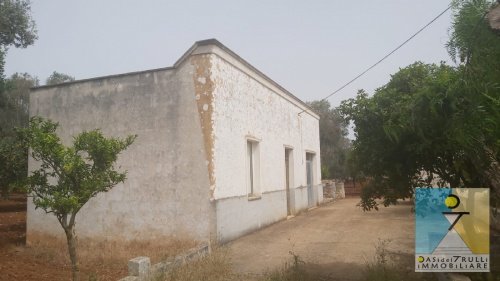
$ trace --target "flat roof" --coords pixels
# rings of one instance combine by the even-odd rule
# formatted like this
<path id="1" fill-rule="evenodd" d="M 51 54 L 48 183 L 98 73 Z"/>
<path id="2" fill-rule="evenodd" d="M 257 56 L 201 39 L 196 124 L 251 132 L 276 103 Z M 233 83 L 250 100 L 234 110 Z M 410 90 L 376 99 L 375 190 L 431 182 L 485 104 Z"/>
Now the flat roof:
<path id="1" fill-rule="evenodd" d="M 203 46 L 216 46 L 256 73 L 298 103 L 305 107 L 304 111 L 307 111 L 319 119 L 319 117 L 310 106 L 270 78 L 223 44 L 216 39 L 207 39 L 203 40 L 197 41 L 175 62 L 173 66 L 168 67 L 151 69 L 125 73 L 102 76 L 71 81 L 61 83 L 52 85 L 44 85 L 31 88 L 33 90 L 43 89 L 62 86 L 91 81 L 107 79 L 153 72 L 159 71 L 172 70 L 176 68 L 185 61 L 188 57 L 192 55 L 195 50 Z"/>

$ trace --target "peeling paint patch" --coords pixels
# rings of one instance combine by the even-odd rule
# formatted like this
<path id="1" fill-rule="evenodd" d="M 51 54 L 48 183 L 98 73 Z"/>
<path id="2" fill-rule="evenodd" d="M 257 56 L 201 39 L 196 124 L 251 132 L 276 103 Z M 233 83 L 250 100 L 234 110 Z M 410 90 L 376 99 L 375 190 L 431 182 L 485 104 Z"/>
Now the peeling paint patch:
<path id="1" fill-rule="evenodd" d="M 215 88 L 215 84 L 211 77 L 211 71 L 212 63 L 209 55 L 196 55 L 191 57 L 191 63 L 194 67 L 193 79 L 195 90 L 195 96 L 197 104 L 199 116 L 201 124 L 203 136 L 210 182 L 210 188 L 209 193 L 211 201 L 214 199 L 215 182 L 214 163 L 214 143 L 213 120 L 213 93 Z"/>
<path id="2" fill-rule="evenodd" d="M 206 78 L 204 77 L 198 77 L 197 79 L 197 83 L 198 82 L 202 84 L 205 84 L 206 82 Z"/>

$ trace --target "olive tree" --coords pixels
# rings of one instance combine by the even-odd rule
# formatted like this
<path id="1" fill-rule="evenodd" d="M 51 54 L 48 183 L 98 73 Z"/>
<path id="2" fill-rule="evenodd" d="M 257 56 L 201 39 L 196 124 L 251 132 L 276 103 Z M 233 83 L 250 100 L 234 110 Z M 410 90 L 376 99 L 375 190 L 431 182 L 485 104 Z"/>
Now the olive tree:
<path id="1" fill-rule="evenodd" d="M 37 85 L 37 79 L 26 73 L 15 73 L 10 78 L 6 79 L 3 91 L 0 89 L 0 182 L 1 198 L 8 199 L 10 192 L 14 190 L 20 190 L 27 175 L 27 151 L 17 139 L 14 128 L 26 126 L 29 120 L 28 113 L 28 97 L 30 88 Z"/>
<path id="2" fill-rule="evenodd" d="M 27 128 L 19 129 L 19 133 L 21 138 L 30 150 L 31 157 L 40 163 L 39 168 L 32 171 L 28 178 L 27 190 L 32 195 L 34 206 L 56 216 L 66 235 L 69 254 L 71 260 L 73 280 L 78 280 L 79 270 L 77 255 L 77 238 L 75 230 L 76 216 L 83 206 L 93 197 L 100 193 L 109 191 L 112 187 L 126 179 L 126 171 L 122 172 L 117 171 L 114 166 L 119 154 L 133 143 L 137 136 L 131 135 L 123 139 L 105 137 L 100 130 L 85 131 L 74 137 L 72 146 L 65 146 L 55 132 L 59 125 L 55 122 L 37 117 L 32 117 Z"/>
<path id="3" fill-rule="evenodd" d="M 54 71 L 46 80 L 46 85 L 54 85 L 62 83 L 74 81 L 75 79 L 74 77 L 63 73 L 61 73 Z"/>
<path id="4" fill-rule="evenodd" d="M 31 14 L 31 2 L 28 0 L 2 0 L 0 3 L 0 79 L 3 83 L 5 56 L 10 46 L 13 46 L 17 48 L 25 48 L 33 44 L 37 38 L 37 33 L 36 26 Z"/>
<path id="5" fill-rule="evenodd" d="M 347 163 L 347 157 L 350 147 L 350 142 L 347 136 L 348 132 L 347 125 L 344 121 L 337 108 L 332 108 L 327 100 L 319 100 L 306 103 L 320 116 L 319 124 L 320 130 L 320 135 L 322 174 L 323 178 L 334 179 L 344 179 L 348 177 L 349 173 Z"/>

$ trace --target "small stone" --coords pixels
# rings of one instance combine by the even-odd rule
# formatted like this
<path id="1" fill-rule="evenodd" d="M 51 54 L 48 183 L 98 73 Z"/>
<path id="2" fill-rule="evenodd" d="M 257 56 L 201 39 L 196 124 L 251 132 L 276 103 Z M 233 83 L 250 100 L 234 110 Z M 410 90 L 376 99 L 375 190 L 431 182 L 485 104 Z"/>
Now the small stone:
<path id="1" fill-rule="evenodd" d="M 150 258 L 148 257 L 137 257 L 128 261 L 130 262 L 128 262 L 129 275 L 134 276 L 140 277 L 140 278 L 148 275 L 150 266 L 151 265 Z"/>

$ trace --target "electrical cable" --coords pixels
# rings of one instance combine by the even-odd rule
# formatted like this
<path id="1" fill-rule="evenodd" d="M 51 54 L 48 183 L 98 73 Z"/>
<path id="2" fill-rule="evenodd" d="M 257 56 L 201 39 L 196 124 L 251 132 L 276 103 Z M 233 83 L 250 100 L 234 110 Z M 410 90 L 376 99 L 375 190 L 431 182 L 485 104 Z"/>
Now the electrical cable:
<path id="1" fill-rule="evenodd" d="M 449 10 L 452 6 L 451 3 L 448 7 L 415 33 L 402 43 L 383 57 L 375 63 L 362 72 L 339 88 L 324 98 L 319 101 L 323 101 L 326 100 L 349 85 L 361 77 L 369 71 L 375 67 L 394 53 L 410 41 L 429 26 Z M 298 114 L 301 114 L 307 110 L 303 110 Z"/>

